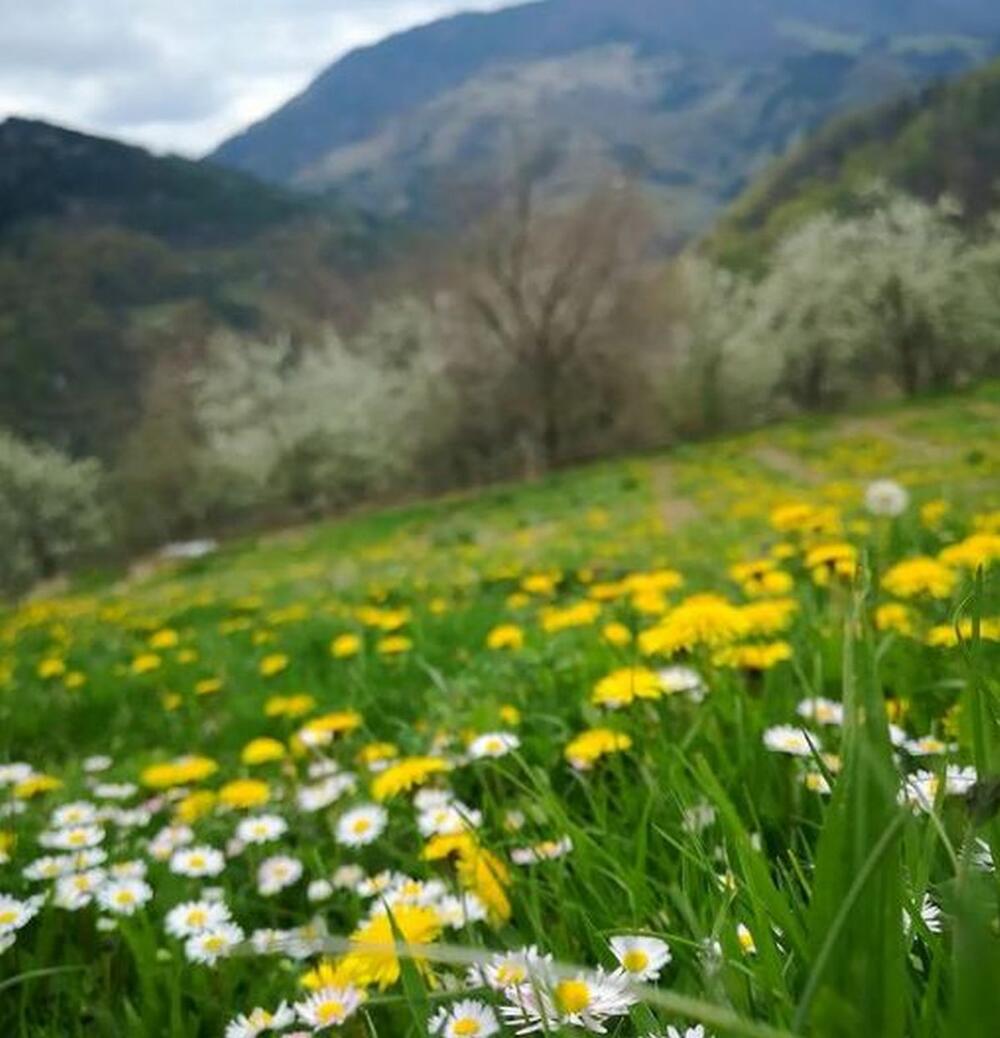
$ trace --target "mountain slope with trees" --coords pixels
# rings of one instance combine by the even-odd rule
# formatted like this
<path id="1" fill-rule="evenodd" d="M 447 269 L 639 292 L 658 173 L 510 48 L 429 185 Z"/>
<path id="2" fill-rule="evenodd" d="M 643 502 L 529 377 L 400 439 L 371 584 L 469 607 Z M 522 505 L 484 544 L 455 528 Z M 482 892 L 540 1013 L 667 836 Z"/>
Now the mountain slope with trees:
<path id="1" fill-rule="evenodd" d="M 931 86 L 917 97 L 885 105 L 833 123 L 804 144 L 751 187 L 726 214 L 709 240 L 712 253 L 734 266 L 756 265 L 782 236 L 801 223 L 821 213 L 853 214 L 865 208 L 865 192 L 877 180 L 932 203 L 947 195 L 960 207 L 963 220 L 974 225 L 996 208 L 1000 202 L 1000 125 L 996 117 L 1000 107 L 1000 62 L 995 62 L 954 82 Z"/>
<path id="2" fill-rule="evenodd" d="M 28 438 L 40 438 L 79 455 L 110 456 L 139 415 L 148 376 L 162 360 L 194 348 L 216 326 L 263 334 L 276 329 L 307 332 L 349 304 L 351 274 L 370 262 L 379 240 L 374 223 L 327 199 L 303 197 L 244 175 L 173 157 L 157 158 L 141 149 L 34 121 L 10 119 L 0 126 L 0 425 Z"/>

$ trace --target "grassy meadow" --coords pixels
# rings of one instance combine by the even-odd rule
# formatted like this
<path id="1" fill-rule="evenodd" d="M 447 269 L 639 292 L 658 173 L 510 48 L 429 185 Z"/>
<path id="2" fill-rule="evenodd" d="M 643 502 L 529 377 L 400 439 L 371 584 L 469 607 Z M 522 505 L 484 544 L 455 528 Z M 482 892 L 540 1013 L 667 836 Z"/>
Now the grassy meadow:
<path id="1" fill-rule="evenodd" d="M 4 1035 L 177 1037 L 327 1032 L 358 1038 L 605 1033 L 621 1037 L 996 1036 L 1000 1009 L 997 857 L 1000 852 L 1000 582 L 1000 386 L 841 419 L 816 420 L 557 474 L 549 479 L 231 543 L 203 560 L 150 567 L 117 585 L 29 601 L 0 613 L 0 1023 Z"/>

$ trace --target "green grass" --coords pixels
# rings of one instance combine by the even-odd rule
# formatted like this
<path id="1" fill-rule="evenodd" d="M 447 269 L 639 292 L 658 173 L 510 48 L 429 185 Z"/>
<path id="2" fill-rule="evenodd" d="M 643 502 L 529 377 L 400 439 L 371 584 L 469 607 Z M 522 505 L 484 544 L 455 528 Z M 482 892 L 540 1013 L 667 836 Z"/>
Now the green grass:
<path id="1" fill-rule="evenodd" d="M 103 804 L 82 761 L 102 753 L 114 760 L 98 781 L 139 784 L 146 766 L 188 753 L 211 757 L 219 770 L 186 789 L 217 790 L 236 777 L 262 778 L 289 831 L 276 841 L 231 855 L 220 877 L 201 881 L 174 874 L 147 843 L 172 818 L 180 793 L 147 805 L 152 817 L 107 824 L 108 862 L 145 860 L 154 898 L 132 917 L 45 904 L 0 957 L 0 1026 L 18 1036 L 218 1036 L 236 1014 L 305 997 L 299 978 L 318 961 L 238 953 L 211 967 L 186 961 L 183 943 L 164 931 L 171 907 L 216 885 L 245 933 L 324 920 L 334 959 L 372 906 L 351 889 L 310 904 L 305 885 L 355 863 L 371 876 L 386 868 L 458 888 L 455 861 L 428 862 L 410 796 L 387 799 L 388 827 L 372 845 L 353 850 L 337 843 L 334 827 L 347 808 L 371 801 L 372 774 L 357 756 L 366 745 L 390 740 L 403 755 L 441 754 L 455 766 L 437 781 L 483 818 L 475 840 L 493 856 L 484 871 L 509 897 L 510 916 L 451 929 L 427 950 L 431 974 L 410 963 L 338 1030 L 352 1038 L 427 1035 L 426 1015 L 453 1002 L 468 961 L 532 943 L 569 969 L 615 966 L 607 941 L 615 934 L 646 934 L 668 941 L 673 958 L 627 1013 L 605 1020 L 608 1033 L 630 1038 L 703 1023 L 716 1036 L 992 1036 L 1000 1003 L 996 873 L 982 867 L 984 847 L 1000 855 L 995 778 L 1000 775 L 999 592 L 993 570 L 951 566 L 953 584 L 942 597 L 890 595 L 882 580 L 902 558 L 937 555 L 975 531 L 998 531 L 997 386 L 972 393 L 840 420 L 810 421 L 657 455 L 570 471 L 530 486 L 502 488 L 231 544 L 209 559 L 71 598 L 32 602 L 0 614 L 0 761 L 22 761 L 63 785 L 27 798 L 0 784 L 9 861 L 0 865 L 0 892 L 21 898 L 53 887 L 25 877 L 55 808 L 82 799 Z M 689 596 L 714 592 L 739 611 L 752 600 L 728 569 L 781 548 L 795 610 L 783 630 L 734 633 L 736 644 L 785 642 L 792 657 L 762 671 L 729 666 L 703 641 L 672 657 L 643 655 L 639 639 L 612 645 L 602 632 L 613 621 L 635 634 L 678 618 L 673 609 Z M 611 710 L 590 701 L 596 682 L 621 667 L 692 666 L 709 687 L 702 701 L 672 693 Z M 243 764 L 240 753 L 252 738 L 291 739 L 312 716 L 357 710 L 361 725 L 327 747 L 268 764 Z M 322 811 L 296 805 L 310 763 L 328 759 L 358 776 L 356 788 Z M 975 767 L 982 782 L 968 798 L 927 777 L 924 808 L 899 801 L 904 776 L 948 766 Z M 566 744 L 590 727 L 609 727 L 632 741 L 583 772 L 566 763 Z M 866 484 L 887 476 L 907 486 L 911 503 L 896 519 L 869 516 L 861 503 Z M 823 584 L 805 563 L 812 547 L 833 541 L 855 549 L 857 570 Z M 257 891 L 258 864 L 278 852 L 300 859 L 304 877 L 274 897 Z M 245 811 L 216 806 L 192 823 L 196 841 L 225 849 Z M 796 758 L 764 746 L 767 729 L 801 722 L 823 745 Z M 498 729 L 517 732 L 519 749 L 498 759 L 464 760 L 469 738 Z M 809 502 L 823 532 L 776 531 L 771 512 L 787 502 Z M 843 725 L 802 722 L 796 705 L 818 695 L 843 705 Z M 934 734 L 948 750 L 919 759 L 891 744 L 889 720 L 911 739 Z M 545 629 L 546 611 L 598 600 L 600 612 L 562 630 Z M 527 866 L 514 863 L 516 849 L 568 836 L 571 852 Z M 684 586 L 636 598 L 634 574 L 677 570 Z M 397 610 L 408 649 L 383 655 L 375 620 Z M 299 719 L 265 715 L 269 698 L 309 693 L 316 705 Z M 524 634 L 520 649 L 488 649 L 489 632 L 510 623 Z M 335 659 L 330 641 L 347 632 L 361 637 L 359 654 Z M 959 624 L 955 645 L 928 645 L 928 634 Z M 905 606 L 909 634 L 880 609 L 890 602 Z M 551 575 L 552 593 L 524 590 L 527 576 Z M 264 677 L 261 661 L 281 653 L 285 668 Z M 500 1006 L 503 995 L 476 987 L 468 995 Z M 143 788 L 116 805 L 134 808 L 154 794 Z M 177 645 L 151 648 L 162 630 L 176 631 Z M 60 660 L 66 672 L 40 676 L 43 660 Z M 134 662 L 152 652 L 159 665 L 139 674 Z M 212 678 L 220 690 L 198 695 L 195 685 Z M 949 508 L 935 517 L 923 507 L 941 499 Z M 941 914 L 920 914 L 926 896 Z"/>

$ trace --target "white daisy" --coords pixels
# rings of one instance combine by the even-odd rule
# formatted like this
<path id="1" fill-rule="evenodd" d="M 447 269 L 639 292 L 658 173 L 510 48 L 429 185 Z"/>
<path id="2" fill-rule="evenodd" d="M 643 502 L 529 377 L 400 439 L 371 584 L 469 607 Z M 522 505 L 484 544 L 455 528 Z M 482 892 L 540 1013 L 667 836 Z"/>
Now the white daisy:
<path id="1" fill-rule="evenodd" d="M 158 861 L 167 861 L 176 849 L 192 843 L 194 839 L 194 832 L 189 826 L 181 825 L 171 825 L 163 828 L 154 835 L 147 848 L 151 857 Z"/>
<path id="2" fill-rule="evenodd" d="M 941 918 L 942 914 L 941 909 L 926 892 L 920 902 L 920 917 L 929 932 L 934 933 L 941 933 L 943 926 Z M 913 925 L 910 913 L 905 907 L 903 913 L 903 926 L 904 934 L 910 935 Z"/>
<path id="3" fill-rule="evenodd" d="M 26 879 L 34 881 L 49 880 L 54 880 L 73 871 L 73 865 L 71 857 L 67 855 L 45 856 L 35 859 L 22 869 L 22 874 Z"/>
<path id="4" fill-rule="evenodd" d="M 303 874 L 303 865 L 299 859 L 286 855 L 276 855 L 263 860 L 257 870 L 257 888 L 259 893 L 264 896 L 271 896 L 278 893 L 297 882 Z"/>
<path id="5" fill-rule="evenodd" d="M 513 863 L 519 865 L 531 865 L 542 861 L 555 860 L 564 856 L 571 852 L 573 848 L 572 839 L 568 836 L 564 836 L 556 840 L 546 840 L 529 847 L 515 848 L 511 850 L 510 856 Z"/>
<path id="6" fill-rule="evenodd" d="M 0 764 L 0 786 L 5 785 L 16 785 L 26 780 L 34 774 L 34 768 L 25 762 L 11 762 L 13 763 Z"/>
<path id="7" fill-rule="evenodd" d="M 96 846 L 105 840 L 105 831 L 100 825 L 79 825 L 52 831 L 47 831 L 40 834 L 38 840 L 39 844 L 47 848 L 66 850 L 80 850 Z"/>
<path id="8" fill-rule="evenodd" d="M 691 668 L 683 666 L 671 666 L 658 671 L 657 675 L 664 690 L 668 694 L 685 693 L 691 699 L 698 701 L 704 698 L 707 688 L 703 678 L 698 672 Z"/>
<path id="9" fill-rule="evenodd" d="M 59 829 L 90 825 L 96 820 L 97 809 L 95 805 L 85 801 L 78 801 L 62 805 L 54 810 L 51 815 L 51 824 L 54 828 Z"/>
<path id="10" fill-rule="evenodd" d="M 765 747 L 770 750 L 796 756 L 808 757 L 819 751 L 821 744 L 818 737 L 798 727 L 787 725 L 778 725 L 765 730 L 763 740 Z"/>
<path id="11" fill-rule="evenodd" d="M 800 702 L 795 710 L 799 716 L 816 723 L 825 725 L 842 726 L 844 722 L 844 709 L 842 703 L 822 697 L 806 698 Z"/>
<path id="12" fill-rule="evenodd" d="M 165 922 L 166 931 L 173 936 L 179 938 L 186 938 L 205 931 L 214 929 L 225 923 L 230 921 L 230 911 L 224 903 L 204 900 L 183 902 L 177 905 L 168 912 Z"/>
<path id="13" fill-rule="evenodd" d="M 644 982 L 658 979 L 661 971 L 671 960 L 671 953 L 667 943 L 659 939 L 637 935 L 613 936 L 609 942 L 613 953 L 620 966 L 633 980 Z"/>
<path id="14" fill-rule="evenodd" d="M 424 837 L 454 835 L 479 827 L 482 823 L 482 815 L 480 811 L 471 808 L 456 800 L 444 805 L 431 808 L 420 813 L 417 826 Z"/>
<path id="15" fill-rule="evenodd" d="M 319 879 L 309 882 L 307 889 L 307 899 L 311 902 L 316 902 L 328 900 L 334 894 L 334 888 L 332 883 L 325 879 Z"/>
<path id="16" fill-rule="evenodd" d="M 487 907 L 474 893 L 466 892 L 459 896 L 448 895 L 442 898 L 435 906 L 445 926 L 451 929 L 461 929 L 470 923 L 484 921 L 488 915 Z"/>
<path id="17" fill-rule="evenodd" d="M 336 824 L 335 838 L 341 845 L 349 847 L 359 847 L 373 843 L 386 828 L 388 817 L 386 810 L 379 805 L 367 804 L 355 808 L 343 814 Z"/>
<path id="18" fill-rule="evenodd" d="M 364 994 L 354 987 L 338 988 L 329 987 L 321 989 L 305 1000 L 295 1004 L 295 1011 L 300 1021 L 313 1028 L 317 1032 L 341 1024 L 355 1012 L 364 1000 Z"/>
<path id="19" fill-rule="evenodd" d="M 301 811 L 314 812 L 322 810 L 331 805 L 346 793 L 353 791 L 357 783 L 356 775 L 348 773 L 333 775 L 316 784 L 301 787 L 296 794 L 296 802 Z"/>
<path id="20" fill-rule="evenodd" d="M 525 985 L 538 985 L 539 979 L 550 976 L 552 961 L 551 955 L 541 955 L 536 946 L 532 945 L 515 951 L 492 955 L 484 964 L 471 967 L 467 977 L 469 986 L 480 986 L 485 985 L 496 991 L 500 991 Z"/>
<path id="21" fill-rule="evenodd" d="M 124 800 L 129 798 L 135 794 L 138 790 L 137 786 L 131 783 L 99 783 L 93 786 L 93 794 L 101 799 L 112 800 Z"/>
<path id="22" fill-rule="evenodd" d="M 475 759 L 490 758 L 499 758 L 504 756 L 520 747 L 520 740 L 516 734 L 504 731 L 481 734 L 469 745 L 468 750 L 471 757 Z"/>
<path id="23" fill-rule="evenodd" d="M 449 1007 L 442 1008 L 427 1021 L 430 1034 L 442 1038 L 486 1038 L 499 1032 L 500 1026 L 494 1011 L 486 1003 L 466 998 Z"/>
<path id="24" fill-rule="evenodd" d="M 10 934 L 22 928 L 38 913 L 44 901 L 43 896 L 36 896 L 21 900 L 0 892 L 0 937 Z"/>
<path id="25" fill-rule="evenodd" d="M 561 1026 L 579 1027 L 595 1033 L 605 1033 L 604 1024 L 609 1017 L 625 1016 L 638 997 L 631 991 L 628 979 L 620 970 L 610 975 L 599 969 L 595 974 L 583 974 L 561 979 L 549 978 L 546 982 L 520 985 L 505 992 L 508 1004 L 501 1007 L 500 1012 L 506 1023 L 516 1028 L 519 1035 L 551 1030 Z"/>
<path id="26" fill-rule="evenodd" d="M 228 1023 L 225 1032 L 225 1038 L 254 1038 L 267 1031 L 276 1031 L 284 1029 L 294 1022 L 295 1018 L 294 1010 L 286 1003 L 282 1002 L 274 1011 L 270 1012 L 259 1007 L 254 1008 L 248 1015 L 240 1015 Z"/>
<path id="27" fill-rule="evenodd" d="M 272 814 L 268 814 L 242 819 L 236 829 L 237 838 L 245 844 L 263 844 L 280 838 L 288 829 L 288 825 L 283 817 Z"/>
<path id="28" fill-rule="evenodd" d="M 683 811 L 682 827 L 686 833 L 700 833 L 714 824 L 716 817 L 715 808 L 710 804 L 703 802 L 687 808 Z"/>
<path id="29" fill-rule="evenodd" d="M 384 893 L 394 886 L 406 881 L 408 877 L 388 870 L 384 870 L 374 875 L 363 877 L 357 884 L 356 893 L 365 898 L 370 898 Z"/>
<path id="30" fill-rule="evenodd" d="M 95 868 L 83 872 L 70 874 L 59 878 L 55 884 L 54 904 L 63 909 L 74 911 L 84 907 L 92 902 L 98 891 L 106 880 L 106 870 L 99 868 Z"/>
<path id="31" fill-rule="evenodd" d="M 291 931 L 269 928 L 261 928 L 252 932 L 250 942 L 256 955 L 272 955 L 283 954 Z"/>
<path id="32" fill-rule="evenodd" d="M 210 846 L 201 845 L 175 851 L 171 856 L 169 865 L 170 871 L 176 874 L 191 877 L 217 876 L 225 869 L 225 859 L 221 851 Z"/>
<path id="33" fill-rule="evenodd" d="M 437 904 L 447 893 L 447 889 L 444 883 L 438 879 L 421 880 L 400 876 L 394 884 L 384 893 L 382 898 L 383 904 L 391 907 L 400 904 L 429 906 Z"/>
<path id="34" fill-rule="evenodd" d="M 355 889 L 362 881 L 365 877 L 364 871 L 360 866 L 353 864 L 339 866 L 332 875 L 332 883 L 335 888 L 340 889 Z"/>
<path id="35" fill-rule="evenodd" d="M 417 810 L 423 812 L 446 806 L 454 800 L 454 795 L 450 790 L 431 787 L 420 788 L 414 796 L 413 803 Z"/>
<path id="36" fill-rule="evenodd" d="M 102 908 L 115 914 L 130 916 L 150 900 L 154 894 L 152 888 L 142 879 L 124 878 L 110 881 L 98 891 L 97 899 Z"/>
<path id="37" fill-rule="evenodd" d="M 107 770 L 112 766 L 113 762 L 112 757 L 105 755 L 92 755 L 83 759 L 83 770 L 89 774 L 98 773 Z"/>
<path id="38" fill-rule="evenodd" d="M 905 741 L 903 745 L 907 753 L 913 756 L 932 756 L 954 751 L 957 747 L 953 744 L 946 743 L 931 735 L 927 735 L 916 739 Z"/>
<path id="39" fill-rule="evenodd" d="M 188 938 L 185 944 L 185 955 L 189 961 L 209 965 L 213 965 L 220 959 L 228 956 L 236 946 L 244 940 L 243 930 L 237 924 L 226 922 L 212 928 L 204 930 Z"/>
<path id="40" fill-rule="evenodd" d="M 148 870 L 147 864 L 141 860 L 136 859 L 112 864 L 108 867 L 109 874 L 115 879 L 141 879 L 146 877 Z"/>
<path id="41" fill-rule="evenodd" d="M 310 958 L 321 951 L 329 938 L 329 934 L 325 921 L 322 917 L 317 916 L 309 922 L 286 932 L 283 941 L 283 953 L 294 960 L 302 960 Z"/>

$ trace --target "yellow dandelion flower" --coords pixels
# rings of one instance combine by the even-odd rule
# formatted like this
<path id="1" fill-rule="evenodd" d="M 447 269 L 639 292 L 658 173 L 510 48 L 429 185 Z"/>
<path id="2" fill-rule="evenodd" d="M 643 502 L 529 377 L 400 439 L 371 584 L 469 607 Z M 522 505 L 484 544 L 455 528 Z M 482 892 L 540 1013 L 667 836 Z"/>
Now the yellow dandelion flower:
<path id="1" fill-rule="evenodd" d="M 162 660 L 160 656 L 154 653 L 144 653 L 135 657 L 131 664 L 131 670 L 134 675 L 142 675 L 156 670 L 160 668 L 162 664 Z"/>
<path id="2" fill-rule="evenodd" d="M 405 653 L 411 649 L 413 644 L 411 639 L 402 635 L 390 635 L 379 640 L 376 647 L 379 654 L 384 655 L 397 655 Z"/>
<path id="3" fill-rule="evenodd" d="M 530 594 L 540 596 L 548 596 L 553 594 L 561 579 L 561 574 L 556 571 L 551 572 L 530 574 L 522 579 L 520 586 L 522 590 Z"/>
<path id="4" fill-rule="evenodd" d="M 224 784 L 218 792 L 219 804 L 225 807 L 235 809 L 250 809 L 266 804 L 270 798 L 270 788 L 267 782 L 253 779 L 237 779 Z"/>
<path id="5" fill-rule="evenodd" d="M 605 625 L 602 629 L 601 634 L 603 640 L 614 647 L 622 647 L 629 644 L 632 640 L 632 634 L 627 626 L 619 622 L 613 622 Z"/>
<path id="6" fill-rule="evenodd" d="M 591 601 L 586 601 L 560 608 L 554 607 L 543 610 L 540 617 L 543 630 L 547 633 L 557 633 L 564 630 L 592 624 L 598 617 L 600 613 L 600 605 Z"/>
<path id="7" fill-rule="evenodd" d="M 774 559 L 762 559 L 737 565 L 730 568 L 729 575 L 742 589 L 748 597 L 755 598 L 785 595 L 790 591 L 793 585 L 792 577 L 784 571 L 779 569 Z"/>
<path id="8" fill-rule="evenodd" d="M 923 596 L 941 599 L 950 597 L 958 582 L 957 574 L 945 564 L 927 556 L 918 556 L 898 563 L 887 571 L 882 582 L 884 588 L 888 593 L 900 598 L 909 598 Z"/>
<path id="9" fill-rule="evenodd" d="M 512 624 L 504 624 L 494 627 L 488 634 L 486 641 L 487 647 L 492 650 L 517 650 L 522 648 L 524 644 L 524 632 L 519 626 Z"/>
<path id="10" fill-rule="evenodd" d="M 13 786 L 12 792 L 14 797 L 18 799 L 30 799 L 36 796 L 62 788 L 63 784 L 61 780 L 50 775 L 38 773 L 27 777 Z"/>
<path id="11" fill-rule="evenodd" d="M 901 603 L 886 603 L 878 607 L 875 612 L 874 622 L 877 630 L 882 631 L 894 631 L 903 635 L 912 636 L 915 630 L 914 619 L 909 609 Z"/>
<path id="12" fill-rule="evenodd" d="M 301 693 L 288 696 L 272 696 L 265 702 L 265 715 L 269 717 L 278 717 L 282 716 L 296 718 L 308 713 L 317 706 L 315 698 L 307 694 Z"/>
<path id="13" fill-rule="evenodd" d="M 805 560 L 805 567 L 810 570 L 814 583 L 825 588 L 836 580 L 849 581 L 854 579 L 857 569 L 857 549 L 851 544 L 844 542 L 832 542 L 816 546 L 807 553 Z"/>
<path id="14" fill-rule="evenodd" d="M 148 643 L 151 649 L 156 650 L 162 650 L 176 647 L 179 643 L 179 635 L 176 630 L 169 628 L 164 628 L 151 635 Z"/>
<path id="15" fill-rule="evenodd" d="M 757 601 L 741 607 L 740 612 L 746 624 L 746 634 L 753 636 L 770 636 L 786 631 L 799 608 L 797 600 L 789 598 L 777 598 Z"/>
<path id="16" fill-rule="evenodd" d="M 177 820 L 186 824 L 191 824 L 206 816 L 212 812 L 217 802 L 217 796 L 213 791 L 204 790 L 189 794 L 176 804 L 175 813 Z"/>
<path id="17" fill-rule="evenodd" d="M 641 633 L 639 637 L 640 650 L 647 655 L 671 655 L 682 650 L 690 651 L 699 647 L 717 648 L 735 641 L 747 633 L 748 625 L 742 611 L 720 596 L 712 594 L 703 594 L 690 597 L 668 613 L 658 625 Z"/>
<path id="18" fill-rule="evenodd" d="M 719 651 L 713 658 L 716 665 L 758 673 L 771 669 L 779 663 L 792 659 L 792 648 L 786 641 L 777 641 L 772 643 L 731 646 Z"/>
<path id="19" fill-rule="evenodd" d="M 166 789 L 182 785 L 186 785 L 201 781 L 218 771 L 218 764 L 210 758 L 198 756 L 184 756 L 171 761 L 151 765 L 142 771 L 140 779 L 143 784 L 153 789 Z"/>
<path id="20" fill-rule="evenodd" d="M 54 657 L 50 657 L 40 661 L 36 669 L 37 676 L 43 679 L 50 679 L 63 676 L 67 669 L 65 661 L 60 658 Z"/>
<path id="21" fill-rule="evenodd" d="M 517 707 L 511 704 L 502 704 L 499 710 L 499 716 L 501 721 L 510 726 L 516 726 L 520 724 L 521 720 L 521 712 Z"/>
<path id="22" fill-rule="evenodd" d="M 397 936 L 414 965 L 427 978 L 431 972 L 426 958 L 420 954 L 421 948 L 435 941 L 443 931 L 443 920 L 434 907 L 399 903 L 393 907 L 391 919 L 387 911 L 368 918 L 349 938 L 351 949 L 333 965 L 332 978 L 336 987 L 352 984 L 363 988 L 377 986 L 384 991 L 400 978 L 399 950 Z"/>
<path id="23" fill-rule="evenodd" d="M 983 532 L 974 534 L 962 541 L 948 547 L 941 551 L 938 557 L 941 563 L 947 566 L 959 567 L 974 571 L 981 567 L 988 568 L 993 563 L 1000 559 L 1000 534 Z"/>
<path id="24" fill-rule="evenodd" d="M 659 699 L 665 692 L 663 682 L 654 671 L 640 667 L 628 667 L 615 670 L 598 681 L 594 688 L 591 699 L 594 704 L 616 708 L 628 705 L 636 699 Z"/>
<path id="25" fill-rule="evenodd" d="M 372 784 L 371 791 L 374 798 L 381 801 L 420 786 L 436 774 L 442 773 L 450 769 L 450 763 L 441 757 L 426 756 L 404 758 L 393 764 L 376 776 Z"/>
<path id="26" fill-rule="evenodd" d="M 265 656 L 260 662 L 259 667 L 259 673 L 264 677 L 269 677 L 274 676 L 284 671 L 287 667 L 289 663 L 289 657 L 282 653 L 276 653 Z"/>
<path id="27" fill-rule="evenodd" d="M 330 652 L 333 657 L 342 659 L 352 657 L 356 655 L 360 652 L 362 644 L 361 638 L 357 634 L 349 633 L 344 633 L 334 638 L 330 645 Z"/>
<path id="28" fill-rule="evenodd" d="M 575 769 L 588 771 L 601 758 L 612 753 L 628 750 L 633 743 L 629 735 L 604 728 L 594 728 L 586 731 L 577 736 L 565 747 L 564 756 Z"/>
<path id="29" fill-rule="evenodd" d="M 949 503 L 943 499 L 934 499 L 922 505 L 920 509 L 920 519 L 922 524 L 926 527 L 933 529 L 939 526 L 941 522 L 950 509 Z"/>
<path id="30" fill-rule="evenodd" d="M 219 678 L 206 678 L 195 683 L 194 690 L 196 695 L 203 696 L 215 694 L 221 690 L 223 686 L 223 681 Z"/>
<path id="31" fill-rule="evenodd" d="M 358 763 L 367 766 L 389 760 L 398 756 L 398 748 L 392 742 L 374 742 L 362 747 L 357 756 Z"/>
<path id="32" fill-rule="evenodd" d="M 281 760 L 286 756 L 286 750 L 284 744 L 278 739 L 267 737 L 260 737 L 252 740 L 246 744 L 241 752 L 241 760 L 243 764 L 251 766 Z"/>

